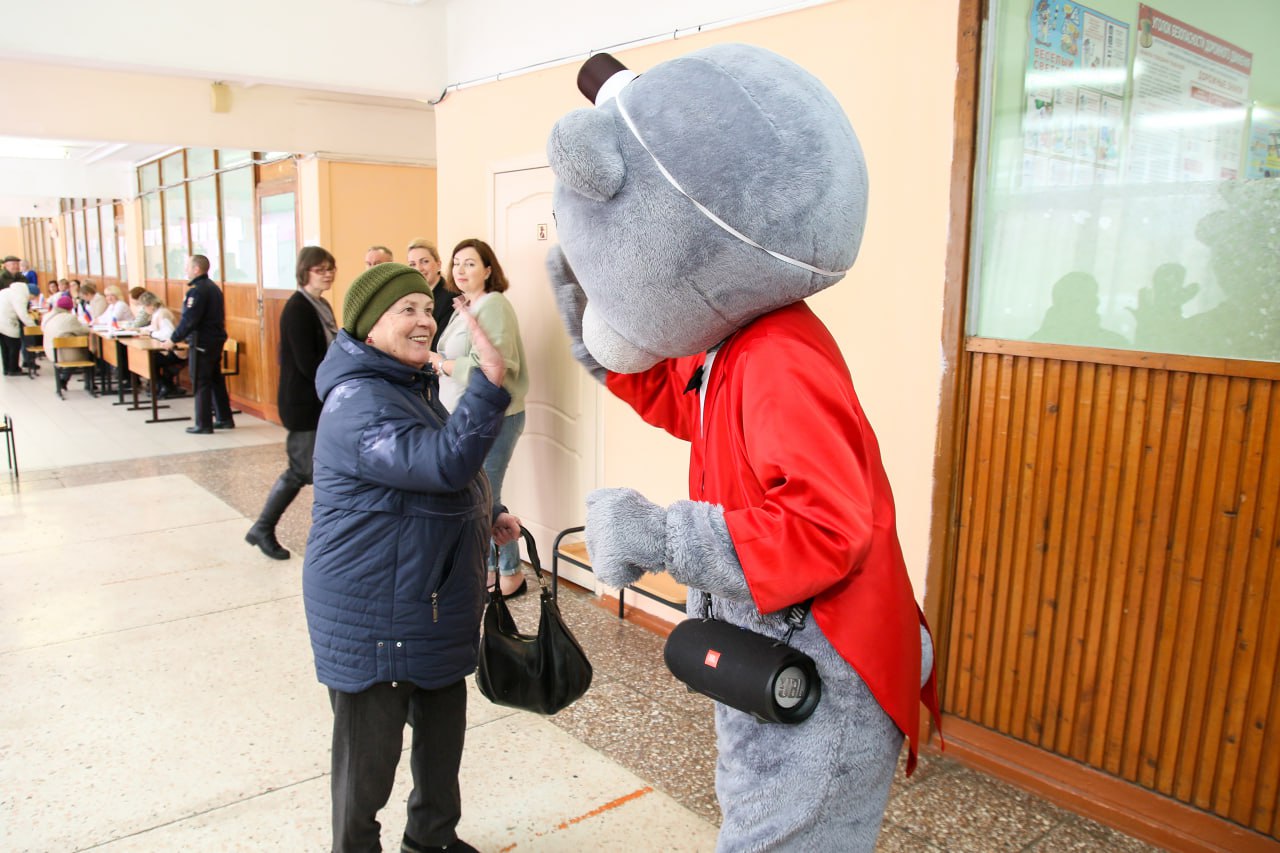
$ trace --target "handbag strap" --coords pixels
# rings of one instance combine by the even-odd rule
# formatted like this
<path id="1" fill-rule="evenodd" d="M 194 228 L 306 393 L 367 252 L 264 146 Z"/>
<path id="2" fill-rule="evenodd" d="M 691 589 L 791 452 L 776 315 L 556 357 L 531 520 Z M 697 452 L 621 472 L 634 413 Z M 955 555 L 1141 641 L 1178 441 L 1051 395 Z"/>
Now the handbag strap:
<path id="1" fill-rule="evenodd" d="M 526 547 L 528 558 L 543 596 L 550 594 L 553 601 L 557 598 L 553 591 L 549 592 L 538 553 L 535 539 L 529 530 L 521 526 L 520 532 Z M 496 576 L 494 585 L 490 590 L 491 595 L 500 600 L 506 597 L 501 590 L 501 582 L 500 577 Z"/>

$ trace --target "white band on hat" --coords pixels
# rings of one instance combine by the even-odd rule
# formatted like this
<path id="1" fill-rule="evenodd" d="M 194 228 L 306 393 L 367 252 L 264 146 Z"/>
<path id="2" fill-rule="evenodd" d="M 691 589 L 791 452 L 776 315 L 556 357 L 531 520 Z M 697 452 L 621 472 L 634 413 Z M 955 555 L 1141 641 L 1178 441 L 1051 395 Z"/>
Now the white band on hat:
<path id="1" fill-rule="evenodd" d="M 604 94 L 622 74 L 632 74 L 615 89 L 611 89 L 609 97 L 615 97 L 619 111 L 630 131 L 651 158 L 659 171 L 670 184 L 690 201 L 706 217 L 728 233 L 751 246 L 762 250 L 781 261 L 819 275 L 832 276 L 842 276 L 849 270 L 828 271 L 768 249 L 743 234 L 724 221 L 687 192 L 661 163 L 642 137 L 626 110 L 619 93 L 622 87 L 637 75 L 621 71 L 616 73 L 603 85 L 597 98 L 597 105 L 605 102 Z"/>
<path id="2" fill-rule="evenodd" d="M 627 68 L 614 73 L 599 89 L 594 102 L 597 107 L 602 105 L 616 96 L 624 87 L 639 75 Z"/>

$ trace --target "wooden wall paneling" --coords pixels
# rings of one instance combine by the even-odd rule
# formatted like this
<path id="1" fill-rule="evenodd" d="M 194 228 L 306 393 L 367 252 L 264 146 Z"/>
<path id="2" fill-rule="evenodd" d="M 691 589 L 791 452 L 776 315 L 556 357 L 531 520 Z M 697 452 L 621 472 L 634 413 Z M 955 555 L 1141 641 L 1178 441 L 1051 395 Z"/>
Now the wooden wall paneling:
<path id="1" fill-rule="evenodd" d="M 1167 753 L 1178 757 L 1170 763 L 1172 771 L 1172 795 L 1183 802 L 1189 801 L 1200 761 L 1199 751 L 1203 743 L 1203 719 L 1204 703 L 1196 698 L 1202 697 L 1209 664 L 1208 650 L 1215 640 L 1215 611 L 1218 599 L 1217 578 L 1208 571 L 1219 554 L 1214 541 L 1220 538 L 1216 515 L 1222 479 L 1224 425 L 1221 417 L 1225 404 L 1226 383 L 1217 377 L 1205 378 L 1206 389 L 1203 425 L 1202 451 L 1198 460 L 1195 503 L 1191 520 L 1192 534 L 1187 567 L 1188 593 L 1186 617 L 1180 624 L 1185 636 L 1197 636 L 1201 639 L 1189 649 L 1183 644 L 1181 657 L 1185 662 L 1181 674 L 1182 693 L 1180 723 L 1182 748 Z"/>
<path id="2" fill-rule="evenodd" d="M 240 375 L 227 377 L 228 392 L 238 400 L 256 406 L 260 403 L 257 380 L 262 360 L 262 354 L 260 350 L 260 321 L 258 317 L 257 285 L 233 284 L 223 285 L 228 335 L 236 339 L 239 345 Z"/>
<path id="3" fill-rule="evenodd" d="M 1062 698 L 1066 675 L 1062 658 L 1058 651 L 1066 641 L 1077 575 L 1075 562 L 1072 558 L 1074 538 L 1070 527 L 1078 514 L 1067 511 L 1076 505 L 1082 485 L 1082 469 L 1078 462 L 1080 443 L 1078 401 L 1081 397 L 1081 364 L 1074 362 L 1062 362 L 1062 392 L 1059 404 L 1059 431 L 1055 455 L 1055 487 L 1058 496 L 1050 523 L 1049 548 L 1056 571 L 1056 581 L 1053 591 L 1051 646 L 1045 646 L 1040 665 L 1046 672 L 1046 686 L 1042 713 L 1043 733 L 1036 743 L 1050 749 L 1055 747 L 1063 714 Z"/>
<path id="4" fill-rule="evenodd" d="M 1098 364 L 979 351 L 970 352 L 969 410 L 957 507 L 957 569 L 944 676 L 945 711 L 1262 832 L 1276 833 L 1280 749 L 1266 735 L 1280 730 L 1280 682 L 1274 671 L 1280 648 L 1280 529 L 1280 378 L 1253 364 L 1227 375 L 1195 374 L 1139 364 Z"/>
<path id="5" fill-rule="evenodd" d="M 1181 561 L 1177 556 L 1180 539 L 1186 539 L 1186 517 L 1180 518 L 1179 508 L 1183 499 L 1182 474 L 1188 451 L 1190 414 L 1189 399 L 1192 392 L 1191 374 L 1172 374 L 1166 412 L 1164 457 L 1162 461 L 1162 489 L 1171 497 L 1163 534 L 1156 542 L 1164 584 L 1158 606 L 1151 615 L 1157 626 L 1154 638 L 1154 650 L 1149 659 L 1152 670 L 1151 692 L 1145 707 L 1169 709 L 1170 674 L 1178 628 L 1177 608 L 1182 585 Z M 1162 713 L 1144 715 L 1138 782 L 1147 788 L 1156 789 L 1166 711 Z"/>
<path id="6" fill-rule="evenodd" d="M 1011 720 L 1018 715 L 1013 703 L 1018 675 L 1016 664 L 1019 644 L 1018 627 L 1021 622 L 1021 607 L 1027 572 L 1025 548 L 1028 537 L 1030 491 L 1027 452 L 1030 428 L 1027 410 L 1033 395 L 1033 359 L 1015 359 L 1013 365 L 1013 380 L 1010 396 L 1005 465 L 1009 474 L 1009 488 L 1003 489 L 1001 496 L 1001 516 L 1004 521 L 997 552 L 998 566 L 1003 567 L 999 575 L 1003 581 L 997 585 L 997 609 L 992 623 L 998 641 L 995 645 L 991 671 L 998 684 L 988 695 L 995 700 L 989 716 L 996 729 L 1011 732 Z"/>
<path id="7" fill-rule="evenodd" d="M 1049 561 L 1048 544 L 1056 471 L 1054 457 L 1057 445 L 1058 414 L 1060 397 L 1061 363 L 1037 360 L 1043 379 L 1040 392 L 1030 403 L 1036 414 L 1036 432 L 1034 466 L 1034 483 L 1029 491 L 1031 508 L 1028 526 L 1030 534 L 1027 554 L 1028 580 L 1019 631 L 1023 639 L 1018 657 L 1019 687 L 1014 699 L 1014 705 L 1024 711 L 1018 718 L 1023 722 L 1014 732 L 1021 739 L 1038 742 L 1043 732 L 1043 697 L 1047 672 L 1038 665 L 1052 641 L 1052 603 L 1055 593 L 1057 574 Z"/>
<path id="8" fill-rule="evenodd" d="M 1116 596 L 1115 573 L 1112 569 L 1112 552 L 1123 477 L 1123 454 L 1130 369 L 1109 365 L 1104 369 L 1105 381 L 1100 386 L 1103 395 L 1096 407 L 1098 440 L 1094 447 L 1090 463 L 1096 467 L 1095 494 L 1088 506 L 1095 509 L 1086 559 L 1090 567 L 1091 587 L 1085 622 L 1085 640 L 1081 656 L 1082 665 L 1078 715 L 1072 754 L 1095 767 L 1102 760 L 1098 732 L 1105 730 L 1108 691 L 1107 682 L 1116 636 L 1116 623 L 1112 616 Z"/>
<path id="9" fill-rule="evenodd" d="M 1165 691 L 1160 707 L 1164 713 L 1151 715 L 1160 727 L 1159 741 L 1151 751 L 1156 761 L 1156 771 L 1152 786 L 1156 790 L 1172 796 L 1179 742 L 1183 736 L 1182 719 L 1185 710 L 1189 662 L 1180 652 L 1180 632 L 1194 633 L 1199 591 L 1192 579 L 1190 564 L 1194 558 L 1192 541 L 1194 537 L 1195 507 L 1199 494 L 1196 483 L 1202 452 L 1207 376 L 1193 375 L 1190 379 L 1187 401 L 1186 438 L 1180 459 L 1181 465 L 1176 483 L 1169 484 L 1177 489 L 1170 557 L 1168 595 L 1162 612 L 1165 640 L 1160 650 L 1157 665 L 1158 671 L 1164 673 Z"/>
<path id="10" fill-rule="evenodd" d="M 1244 507 L 1241 500 L 1249 474 L 1247 466 L 1251 380 L 1222 378 L 1216 384 L 1225 386 L 1225 407 L 1221 419 L 1223 427 L 1218 478 L 1218 493 L 1209 522 L 1213 525 L 1211 555 L 1208 567 L 1214 578 L 1206 584 L 1208 593 L 1204 601 L 1205 623 L 1214 625 L 1209 642 L 1201 646 L 1204 665 L 1203 696 L 1214 697 L 1212 701 L 1196 704 L 1202 715 L 1198 757 L 1189 801 L 1201 808 L 1211 808 L 1225 742 L 1223 738 L 1227 690 L 1231 675 L 1242 601 L 1249 536 L 1240 537 L 1240 532 L 1250 529 L 1247 519 L 1252 517 L 1253 502 Z"/>
<path id="11" fill-rule="evenodd" d="M 1280 678 L 1276 677 L 1276 663 L 1280 658 L 1280 560 L 1280 498 L 1280 450 L 1273 438 L 1265 442 L 1259 468 L 1262 473 L 1257 493 L 1256 524 L 1250 532 L 1249 582 L 1246 588 L 1245 614 L 1241 631 L 1241 660 L 1237 667 L 1238 682 L 1231 685 L 1229 704 L 1233 708 L 1242 696 L 1238 747 L 1227 754 L 1238 764 L 1233 777 L 1225 774 L 1214 809 L 1244 824 L 1264 830 L 1270 822 L 1272 835 L 1280 835 L 1280 810 L 1277 806 L 1277 782 L 1280 778 L 1280 749 L 1266 749 L 1268 731 L 1273 739 L 1280 730 Z M 1264 436 L 1273 436 L 1280 427 L 1280 386 L 1269 382 L 1264 396 L 1260 393 L 1253 406 L 1260 422 L 1265 420 Z"/>
<path id="12" fill-rule="evenodd" d="M 992 471 L 993 487 L 987 495 L 984 511 L 993 526 L 992 536 L 983 543 L 981 571 L 983 579 L 979 604 L 979 624 L 982 628 L 976 638 L 973 663 L 974 677 L 979 689 L 979 714 L 976 721 L 994 728 L 999 668 L 996 658 L 998 654 L 997 615 L 1003 608 L 1001 599 L 1008 594 L 998 571 L 1000 551 L 1008 533 L 1002 510 L 1006 494 L 1009 426 L 1013 379 L 1013 358 L 1000 356 L 997 382 L 994 387 L 992 444 L 989 461 Z"/>
<path id="13" fill-rule="evenodd" d="M 1132 671 L 1125 702 L 1125 713 L 1116 715 L 1114 721 L 1121 731 L 1112 735 L 1120 739 L 1121 752 L 1118 764 L 1109 770 L 1128 780 L 1136 782 L 1142 755 L 1143 714 L 1136 709 L 1152 707 L 1148 699 L 1155 678 L 1152 665 L 1159 623 L 1160 603 L 1165 590 L 1166 548 L 1169 530 L 1168 515 L 1173 499 L 1173 490 L 1164 487 L 1176 473 L 1176 457 L 1164 451 L 1166 435 L 1170 380 L 1169 371 L 1152 371 L 1146 400 L 1142 471 L 1138 491 L 1138 506 L 1134 521 L 1136 528 L 1132 546 L 1133 554 L 1132 570 L 1141 580 L 1140 598 L 1136 611 L 1125 616 L 1134 630 L 1128 638 L 1132 645 Z"/>
<path id="14" fill-rule="evenodd" d="M 1105 616 L 1108 577 L 1102 553 L 1109 528 L 1110 514 L 1115 510 L 1110 498 L 1117 483 L 1107 477 L 1113 462 L 1114 447 L 1112 422 L 1117 406 L 1113 398 L 1119 367 L 1103 364 L 1099 368 L 1093 408 L 1093 421 L 1089 428 L 1091 435 L 1087 464 L 1089 490 L 1086 496 L 1080 550 L 1083 568 L 1087 574 L 1087 593 L 1076 607 L 1079 612 L 1077 667 L 1074 674 L 1075 690 L 1075 718 L 1068 754 L 1080 761 L 1087 761 L 1096 713 L 1098 659 Z"/>
<path id="15" fill-rule="evenodd" d="M 1061 706 L 1062 717 L 1055 751 L 1081 760 L 1076 746 L 1082 725 L 1088 720 L 1088 711 L 1081 699 L 1081 685 L 1087 639 L 1087 620 L 1093 593 L 1093 551 L 1090 545 L 1096 537 L 1098 502 L 1097 486 L 1101 477 L 1102 461 L 1095 420 L 1100 417 L 1105 418 L 1105 401 L 1101 408 L 1098 400 L 1109 391 L 1110 367 L 1106 365 L 1085 365 L 1081 371 L 1088 379 L 1082 394 L 1075 463 L 1082 476 L 1077 496 L 1067 507 L 1074 519 L 1069 540 L 1069 553 L 1075 576 L 1069 606 L 1068 632 L 1065 638 L 1065 674 Z"/>
<path id="16" fill-rule="evenodd" d="M 263 319 L 262 323 L 263 349 L 263 358 L 260 367 L 260 384 L 263 405 L 265 410 L 271 413 L 271 419 L 278 422 L 277 392 L 279 381 L 279 336 L 280 317 L 285 304 L 292 293 L 283 293 L 275 291 L 263 291 Z"/>
<path id="17" fill-rule="evenodd" d="M 1149 532 L 1149 493 L 1144 493 L 1144 483 L 1149 485 L 1152 463 L 1145 451 L 1151 418 L 1149 398 L 1152 388 L 1151 371 L 1129 370 L 1130 380 L 1123 454 L 1124 468 L 1114 527 L 1112 552 L 1116 561 L 1112 569 L 1114 598 L 1109 604 L 1112 610 L 1109 620 L 1114 627 L 1115 646 L 1109 650 L 1110 660 L 1104 662 L 1106 692 L 1095 744 L 1101 756 L 1099 765 L 1118 775 L 1123 758 L 1125 721 L 1132 715 L 1131 693 L 1136 667 L 1133 653 L 1139 624 L 1142 618 L 1146 571 L 1141 546 Z"/>
<path id="18" fill-rule="evenodd" d="M 953 580 L 954 595 L 958 604 L 949 620 L 950 634 L 946 648 L 946 664 L 942 671 L 942 690 L 947 706 L 966 716 L 970 713 L 970 694 L 972 686 L 972 646 L 977 630 L 978 575 L 974 572 L 964 572 Z M 979 461 L 979 448 L 983 446 L 983 430 L 990 430 L 989 422 L 983 419 L 982 425 L 968 430 L 964 447 L 964 465 L 962 473 L 962 495 L 959 507 L 959 532 L 957 538 L 957 548 L 962 549 L 967 545 L 970 550 L 960 556 L 964 565 L 971 566 L 980 562 L 976 549 L 985 537 L 970 528 L 984 518 L 974 504 L 989 491 L 989 466 Z M 970 357 L 969 411 L 979 411 L 983 406 L 986 383 L 984 373 L 996 359 L 977 352 Z"/>

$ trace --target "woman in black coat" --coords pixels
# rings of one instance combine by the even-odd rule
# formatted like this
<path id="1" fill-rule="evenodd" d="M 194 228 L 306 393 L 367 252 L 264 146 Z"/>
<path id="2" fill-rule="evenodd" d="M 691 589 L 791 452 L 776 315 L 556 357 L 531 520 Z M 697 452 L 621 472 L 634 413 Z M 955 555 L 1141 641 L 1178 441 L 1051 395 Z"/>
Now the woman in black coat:
<path id="1" fill-rule="evenodd" d="M 278 409 L 282 423 L 289 432 L 286 443 L 289 466 L 273 485 L 260 515 L 245 537 L 247 542 L 258 547 L 269 557 L 280 560 L 288 559 L 291 553 L 276 540 L 275 529 L 281 516 L 303 486 L 312 483 L 316 432 L 322 405 L 316 391 L 316 371 L 337 331 L 334 313 L 322 295 L 333 286 L 337 265 L 331 253 L 321 247 L 307 246 L 299 252 L 296 268 L 299 289 L 286 303 L 280 318 Z"/>

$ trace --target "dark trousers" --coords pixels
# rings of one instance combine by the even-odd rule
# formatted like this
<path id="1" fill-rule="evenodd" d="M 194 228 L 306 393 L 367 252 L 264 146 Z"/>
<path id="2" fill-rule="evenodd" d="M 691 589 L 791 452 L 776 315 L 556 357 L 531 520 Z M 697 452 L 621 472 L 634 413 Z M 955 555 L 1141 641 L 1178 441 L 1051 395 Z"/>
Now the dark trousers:
<path id="1" fill-rule="evenodd" d="M 204 428 L 211 427 L 213 420 L 223 423 L 232 421 L 231 407 L 224 377 L 221 372 L 221 361 L 222 341 L 209 345 L 194 345 L 190 351 L 190 372 L 194 388 L 194 426 Z"/>
<path id="2" fill-rule="evenodd" d="M 17 373 L 20 369 L 20 365 L 22 346 L 22 337 L 11 337 L 0 333 L 0 361 L 2 361 L 4 373 Z"/>
<path id="3" fill-rule="evenodd" d="M 377 812 L 386 805 L 393 787 L 406 721 L 413 727 L 410 760 L 414 786 L 408 800 L 408 817 L 404 834 L 422 846 L 443 848 L 456 840 L 456 827 L 462 813 L 458 778 L 466 726 L 466 689 L 464 680 L 443 688 L 427 690 L 406 682 L 378 684 L 358 694 L 329 690 L 334 716 L 331 787 L 334 853 L 363 853 L 381 850 Z"/>

